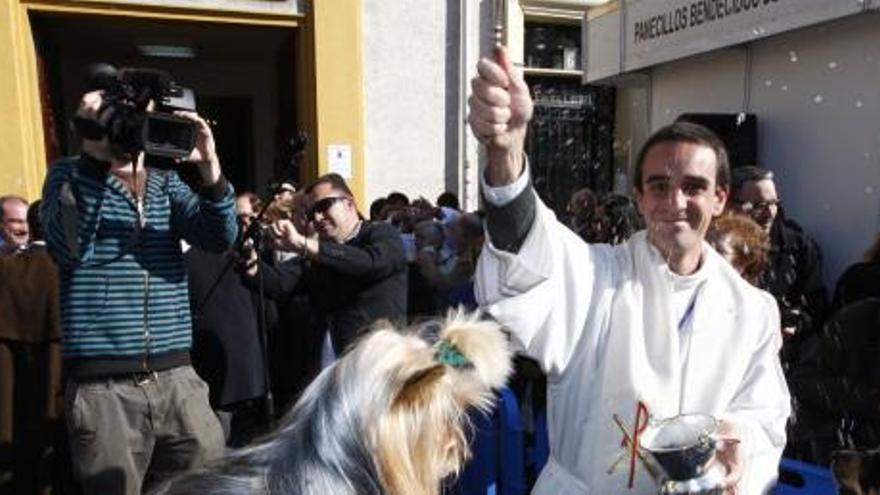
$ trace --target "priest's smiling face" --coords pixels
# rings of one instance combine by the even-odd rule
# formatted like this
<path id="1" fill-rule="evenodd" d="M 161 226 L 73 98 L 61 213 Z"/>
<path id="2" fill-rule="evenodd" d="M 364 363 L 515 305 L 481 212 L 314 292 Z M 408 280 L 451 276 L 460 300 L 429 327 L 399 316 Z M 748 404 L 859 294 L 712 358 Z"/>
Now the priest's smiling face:
<path id="1" fill-rule="evenodd" d="M 718 163 L 715 152 L 709 146 L 683 141 L 670 141 L 653 144 L 645 156 L 642 166 L 642 189 L 635 192 L 640 211 L 644 217 L 649 238 L 665 257 L 672 258 L 695 256 L 699 258 L 702 251 L 702 243 L 712 219 L 723 211 L 728 194 L 726 188 L 718 185 L 716 181 Z"/>

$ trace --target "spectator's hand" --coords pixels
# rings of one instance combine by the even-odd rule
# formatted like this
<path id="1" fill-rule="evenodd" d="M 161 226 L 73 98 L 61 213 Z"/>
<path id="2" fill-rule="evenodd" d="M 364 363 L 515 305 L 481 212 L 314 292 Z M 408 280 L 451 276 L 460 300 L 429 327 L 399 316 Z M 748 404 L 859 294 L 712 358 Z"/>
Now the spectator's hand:
<path id="1" fill-rule="evenodd" d="M 213 134 L 207 122 L 195 112 L 185 111 L 175 111 L 174 115 L 193 121 L 196 129 L 196 142 L 194 147 L 190 154 L 183 161 L 195 163 L 199 167 L 199 171 L 206 186 L 210 186 L 215 184 L 219 181 L 221 174 L 220 162 L 216 152 L 216 147 Z"/>
<path id="2" fill-rule="evenodd" d="M 77 117 L 97 123 L 99 119 L 99 113 L 103 110 L 103 91 L 93 91 L 83 95 L 81 99 L 76 113 Z M 81 146 L 83 152 L 99 160 L 109 162 L 113 158 L 108 138 L 104 136 L 99 140 L 83 138 Z"/>
<path id="3" fill-rule="evenodd" d="M 533 111 L 533 103 L 527 86 L 520 71 L 514 67 L 505 48 L 501 46 L 495 50 L 496 59 L 482 58 L 477 65 L 478 75 L 471 81 L 472 93 L 468 101 L 470 110 L 469 121 L 476 138 L 486 145 L 488 154 L 487 179 L 490 185 L 498 186 L 512 183 L 521 174 L 523 166 L 523 153 L 527 127 Z"/>
<path id="4" fill-rule="evenodd" d="M 272 222 L 271 231 L 273 239 L 273 243 L 277 249 L 285 251 L 301 251 L 305 242 L 305 237 L 294 225 L 290 220 L 283 219 Z"/>
<path id="5" fill-rule="evenodd" d="M 271 227 L 273 239 L 273 243 L 277 249 L 287 251 L 294 251 L 304 256 L 316 256 L 319 251 L 319 240 L 317 234 L 313 234 L 308 236 L 300 232 L 296 227 L 292 221 L 284 219 L 274 222 Z"/>
<path id="6" fill-rule="evenodd" d="M 741 442 L 741 435 L 733 424 L 722 419 L 719 423 L 719 443 L 716 453 L 716 458 L 725 469 L 725 476 L 723 482 L 724 493 L 730 495 L 739 493 L 739 483 L 742 479 L 745 468 L 746 459 Z"/>
<path id="7" fill-rule="evenodd" d="M 258 270 L 258 254 L 251 239 L 247 239 L 244 243 L 241 250 L 236 254 L 237 258 L 236 262 L 240 270 L 250 276 L 255 276 Z"/>

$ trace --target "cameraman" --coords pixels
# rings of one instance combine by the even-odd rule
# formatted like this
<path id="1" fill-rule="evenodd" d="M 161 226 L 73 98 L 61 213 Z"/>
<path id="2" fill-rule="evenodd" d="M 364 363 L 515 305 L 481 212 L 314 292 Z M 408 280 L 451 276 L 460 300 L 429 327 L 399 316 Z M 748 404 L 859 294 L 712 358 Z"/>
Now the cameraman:
<path id="1" fill-rule="evenodd" d="M 204 186 L 195 194 L 173 171 L 144 167 L 144 152 L 126 151 L 112 138 L 82 139 L 82 155 L 61 159 L 50 168 L 44 185 L 42 213 L 48 248 L 59 267 L 63 358 L 68 379 L 64 404 L 75 472 L 87 494 L 135 494 L 175 473 L 200 466 L 222 453 L 225 438 L 208 402 L 207 387 L 190 366 L 191 322 L 187 293 L 187 280 L 180 240 L 209 251 L 223 251 L 236 239 L 237 231 L 232 188 L 223 177 L 210 127 L 196 113 L 179 111 L 174 114 L 194 122 L 196 145 L 179 167 L 196 167 Z M 95 121 L 108 105 L 100 91 L 84 94 L 77 116 Z"/>

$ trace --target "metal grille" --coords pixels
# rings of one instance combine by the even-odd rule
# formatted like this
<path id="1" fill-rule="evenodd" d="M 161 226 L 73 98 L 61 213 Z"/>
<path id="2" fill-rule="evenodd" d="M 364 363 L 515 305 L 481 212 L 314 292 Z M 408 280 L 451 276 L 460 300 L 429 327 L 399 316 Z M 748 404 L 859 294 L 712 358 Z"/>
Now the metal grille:
<path id="1" fill-rule="evenodd" d="M 555 211 L 560 218 L 564 218 L 566 205 L 572 192 L 587 186 L 599 195 L 612 189 L 614 94 L 613 88 L 583 86 L 579 81 L 547 77 L 529 77 L 528 82 L 533 92 L 535 109 L 526 146 L 530 161 L 533 183 L 541 199 Z"/>

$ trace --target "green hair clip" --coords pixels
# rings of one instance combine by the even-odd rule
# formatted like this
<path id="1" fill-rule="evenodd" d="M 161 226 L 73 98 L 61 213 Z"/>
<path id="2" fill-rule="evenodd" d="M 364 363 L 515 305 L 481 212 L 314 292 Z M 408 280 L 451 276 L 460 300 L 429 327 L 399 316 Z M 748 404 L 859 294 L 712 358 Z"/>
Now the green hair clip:
<path id="1" fill-rule="evenodd" d="M 457 368 L 471 367 L 472 363 L 467 358 L 454 344 L 446 340 L 442 340 L 439 344 L 434 356 L 435 360 L 442 364 L 448 365 Z"/>

